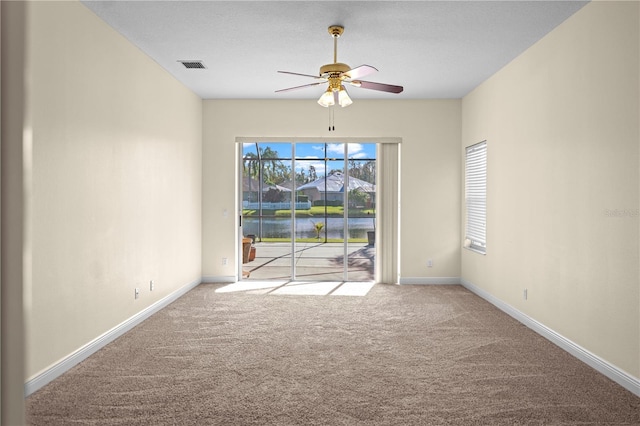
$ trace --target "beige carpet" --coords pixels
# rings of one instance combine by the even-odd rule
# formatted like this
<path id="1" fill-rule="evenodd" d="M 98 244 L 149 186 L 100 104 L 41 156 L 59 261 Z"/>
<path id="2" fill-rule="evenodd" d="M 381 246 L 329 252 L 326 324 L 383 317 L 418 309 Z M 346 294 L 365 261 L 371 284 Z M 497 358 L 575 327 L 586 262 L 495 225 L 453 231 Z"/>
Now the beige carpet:
<path id="1" fill-rule="evenodd" d="M 560 349 L 460 286 L 374 286 L 366 297 L 312 296 L 278 296 L 270 294 L 214 293 L 219 285 L 205 284 L 197 288 L 27 399 L 27 418 L 31 425 L 476 425 L 640 424 L 640 399 Z"/>

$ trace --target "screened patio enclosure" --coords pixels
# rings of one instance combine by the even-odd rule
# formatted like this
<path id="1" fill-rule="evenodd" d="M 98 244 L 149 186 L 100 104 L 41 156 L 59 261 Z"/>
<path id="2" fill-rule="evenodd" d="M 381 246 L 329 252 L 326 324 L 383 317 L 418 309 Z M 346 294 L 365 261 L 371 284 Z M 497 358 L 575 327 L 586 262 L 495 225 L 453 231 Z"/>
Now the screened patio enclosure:
<path id="1" fill-rule="evenodd" d="M 251 247 L 249 255 L 243 257 L 243 271 L 247 279 L 300 279 L 324 281 L 370 281 L 374 280 L 375 260 L 376 203 L 376 143 L 326 143 L 254 142 L 242 144 L 242 203 L 241 227 L 242 237 L 250 239 Z"/>

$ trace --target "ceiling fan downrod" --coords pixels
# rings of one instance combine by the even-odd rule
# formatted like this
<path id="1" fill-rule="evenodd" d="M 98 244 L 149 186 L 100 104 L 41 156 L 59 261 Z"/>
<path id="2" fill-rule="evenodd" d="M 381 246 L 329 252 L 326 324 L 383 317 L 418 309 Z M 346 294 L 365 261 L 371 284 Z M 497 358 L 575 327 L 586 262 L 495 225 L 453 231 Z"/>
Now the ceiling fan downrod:
<path id="1" fill-rule="evenodd" d="M 327 27 L 329 34 L 333 37 L 334 43 L 334 52 L 333 63 L 321 66 L 319 73 L 320 76 L 327 75 L 325 76 L 331 77 L 332 73 L 336 78 L 338 74 L 344 73 L 350 70 L 351 68 L 349 65 L 337 62 L 337 39 L 342 35 L 344 31 L 344 27 L 336 25 Z"/>
<path id="2" fill-rule="evenodd" d="M 329 34 L 333 37 L 334 43 L 334 55 L 333 62 L 337 64 L 337 39 L 342 35 L 344 31 L 344 27 L 336 25 L 332 26 L 329 26 L 328 29 Z"/>

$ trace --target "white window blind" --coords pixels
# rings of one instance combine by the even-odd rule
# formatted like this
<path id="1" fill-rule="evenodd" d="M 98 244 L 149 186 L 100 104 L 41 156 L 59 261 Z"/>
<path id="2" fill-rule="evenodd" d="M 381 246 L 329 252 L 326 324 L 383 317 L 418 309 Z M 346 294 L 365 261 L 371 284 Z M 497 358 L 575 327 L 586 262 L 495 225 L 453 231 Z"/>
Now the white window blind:
<path id="1" fill-rule="evenodd" d="M 482 253 L 486 253 L 486 168 L 487 152 L 486 141 L 484 141 L 466 148 L 465 171 L 466 226 L 465 246 L 471 249 Z"/>
<path id="2" fill-rule="evenodd" d="M 399 209 L 400 203 L 399 184 L 400 144 L 386 143 L 377 143 L 377 166 L 376 181 L 377 213 L 376 218 L 377 222 L 376 233 L 376 272 L 375 279 L 376 283 L 395 284 L 399 283 L 399 247 L 398 236 L 400 232 Z"/>

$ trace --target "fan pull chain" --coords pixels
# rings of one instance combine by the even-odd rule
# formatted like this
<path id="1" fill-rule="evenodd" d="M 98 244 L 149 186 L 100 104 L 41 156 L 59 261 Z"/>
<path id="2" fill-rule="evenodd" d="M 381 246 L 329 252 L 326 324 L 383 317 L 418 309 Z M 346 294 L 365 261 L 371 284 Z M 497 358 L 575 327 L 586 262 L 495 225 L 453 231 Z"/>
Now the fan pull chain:
<path id="1" fill-rule="evenodd" d="M 328 130 L 331 131 L 335 131 L 334 120 L 334 109 L 333 107 L 329 107 L 329 125 Z"/>

